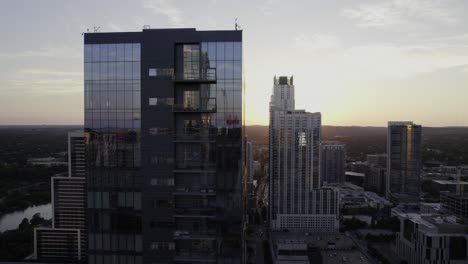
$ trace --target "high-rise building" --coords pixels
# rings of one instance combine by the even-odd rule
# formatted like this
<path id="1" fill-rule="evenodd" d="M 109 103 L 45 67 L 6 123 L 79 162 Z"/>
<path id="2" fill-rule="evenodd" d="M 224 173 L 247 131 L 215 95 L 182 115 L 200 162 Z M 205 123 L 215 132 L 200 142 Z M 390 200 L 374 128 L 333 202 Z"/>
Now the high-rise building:
<path id="1" fill-rule="evenodd" d="M 420 176 L 422 168 L 421 143 L 422 139 L 422 129 L 420 125 L 417 125 L 412 122 L 388 122 L 387 143 L 387 196 L 389 195 L 394 199 L 398 201 L 415 201 L 419 199 L 420 183 Z"/>
<path id="2" fill-rule="evenodd" d="M 70 177 L 85 177 L 85 161 L 84 157 L 85 153 L 84 138 L 84 132 L 81 130 L 77 131 L 73 131 L 68 133 L 68 165 L 69 173 L 68 173 Z"/>
<path id="3" fill-rule="evenodd" d="M 336 229 L 337 217 L 337 194 L 332 190 L 319 190 L 321 185 L 319 172 L 321 113 L 310 113 L 303 110 L 295 110 L 294 101 L 294 92 L 293 77 L 274 77 L 274 86 L 270 106 L 269 148 L 270 156 L 269 213 L 270 227 L 274 229 L 319 230 L 321 222 L 326 226 L 332 226 Z"/>
<path id="4" fill-rule="evenodd" d="M 194 29 L 145 29 L 141 32 L 104 33 L 84 33 L 85 63 L 85 104 L 86 164 L 88 200 L 87 214 L 89 241 L 88 254 L 90 263 L 239 263 L 241 259 L 242 203 L 242 140 L 242 31 L 198 31 Z"/>
<path id="5" fill-rule="evenodd" d="M 320 176 L 321 182 L 326 183 L 340 183 L 345 181 L 346 154 L 345 144 L 337 142 L 325 141 L 320 144 Z"/>
<path id="6" fill-rule="evenodd" d="M 84 131 L 74 131 L 68 133 L 68 162 L 69 176 L 57 176 L 51 177 L 52 213 L 52 228 L 36 228 L 34 234 L 34 254 L 36 259 L 40 261 L 55 262 L 79 263 L 86 262 L 86 257 L 87 245 L 85 220 L 86 196 L 85 186 L 86 182 L 84 171 Z"/>
<path id="7" fill-rule="evenodd" d="M 366 173 L 365 188 L 385 197 L 386 195 L 386 176 L 387 158 L 387 154 L 368 154 L 367 159 L 368 170 Z"/>

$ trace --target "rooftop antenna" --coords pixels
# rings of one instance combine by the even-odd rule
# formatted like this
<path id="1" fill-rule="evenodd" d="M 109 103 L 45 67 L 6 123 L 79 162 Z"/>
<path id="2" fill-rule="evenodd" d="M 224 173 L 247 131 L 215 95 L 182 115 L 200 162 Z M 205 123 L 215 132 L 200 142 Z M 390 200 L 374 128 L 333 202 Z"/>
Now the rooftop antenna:
<path id="1" fill-rule="evenodd" d="M 93 25 L 93 32 L 95 33 L 99 32 L 100 28 L 100 26 L 97 26 Z"/>
<path id="2" fill-rule="evenodd" d="M 86 33 L 89 33 L 90 31 L 88 27 L 86 30 Z M 82 32 L 81 35 L 84 35 L 85 32 Z"/>
<path id="3" fill-rule="evenodd" d="M 235 29 L 236 31 L 241 30 L 241 26 L 237 23 L 237 17 L 235 20 Z"/>

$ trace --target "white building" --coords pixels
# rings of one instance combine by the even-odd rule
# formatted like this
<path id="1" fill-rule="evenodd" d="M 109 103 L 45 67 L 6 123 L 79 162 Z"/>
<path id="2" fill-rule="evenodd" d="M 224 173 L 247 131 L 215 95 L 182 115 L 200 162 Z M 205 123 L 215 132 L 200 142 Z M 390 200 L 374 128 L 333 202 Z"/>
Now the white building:
<path id="1" fill-rule="evenodd" d="M 86 197 L 85 187 L 86 183 L 84 163 L 84 131 L 75 131 L 68 134 L 68 161 L 69 176 L 57 176 L 51 177 L 51 187 L 52 209 L 53 215 L 51 228 L 35 228 L 34 233 L 34 258 L 39 261 L 62 262 L 79 262 L 86 259 L 86 252 L 87 244 L 85 220 Z"/>
<path id="2" fill-rule="evenodd" d="M 273 94 L 271 98 L 270 109 L 269 147 L 270 155 L 270 192 L 269 199 L 270 225 L 272 229 L 281 229 L 333 231 L 338 228 L 338 198 L 338 194 L 334 191 L 329 189 L 319 190 L 321 184 L 319 172 L 320 153 L 321 113 L 310 113 L 303 110 L 295 110 L 294 101 L 294 86 L 292 77 L 275 77 L 274 82 Z"/>

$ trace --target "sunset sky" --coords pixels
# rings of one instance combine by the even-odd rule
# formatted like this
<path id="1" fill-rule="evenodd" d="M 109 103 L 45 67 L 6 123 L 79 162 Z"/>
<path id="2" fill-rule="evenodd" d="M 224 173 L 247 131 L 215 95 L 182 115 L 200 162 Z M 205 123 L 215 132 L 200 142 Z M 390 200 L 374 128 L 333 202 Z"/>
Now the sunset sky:
<path id="1" fill-rule="evenodd" d="M 244 77 L 246 88 L 246 109 L 247 125 L 268 124 L 268 103 L 275 75 L 293 75 L 296 88 L 296 108 L 322 112 L 323 125 L 336 125 L 386 126 L 387 120 L 412 120 L 424 126 L 468 126 L 468 0 L 371 0 L 365 1 L 343 0 L 312 1 L 256 0 L 243 1 L 199 0 L 144 0 L 140 1 L 2 1 L 0 12 L 1 31 L 0 54 L 0 125 L 33 124 L 83 124 L 83 32 L 95 25 L 100 27 L 100 32 L 141 31 L 143 25 L 149 25 L 153 28 L 194 27 L 200 30 L 233 29 L 235 17 L 244 30 Z"/>

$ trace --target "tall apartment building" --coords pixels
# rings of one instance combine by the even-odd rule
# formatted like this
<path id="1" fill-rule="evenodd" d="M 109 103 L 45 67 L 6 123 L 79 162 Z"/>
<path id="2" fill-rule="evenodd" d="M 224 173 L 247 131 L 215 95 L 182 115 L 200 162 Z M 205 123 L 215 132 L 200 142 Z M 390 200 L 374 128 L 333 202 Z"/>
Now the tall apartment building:
<path id="1" fill-rule="evenodd" d="M 398 201 L 415 201 L 419 199 L 420 185 L 420 176 L 422 168 L 422 156 L 421 152 L 422 132 L 422 127 L 411 122 L 388 122 L 387 143 L 387 195 Z"/>
<path id="2" fill-rule="evenodd" d="M 323 183 L 340 183 L 345 181 L 346 154 L 345 144 L 338 142 L 327 141 L 329 142 L 325 141 L 320 144 L 320 178 Z"/>
<path id="3" fill-rule="evenodd" d="M 85 63 L 85 107 L 86 161 L 88 204 L 87 212 L 89 241 L 89 263 L 239 263 L 241 258 L 242 182 L 242 31 L 198 31 L 194 29 L 143 29 L 141 32 L 101 33 L 86 33 L 84 39 Z"/>
<path id="4" fill-rule="evenodd" d="M 87 244 L 86 240 L 85 223 L 86 194 L 85 187 L 86 182 L 84 171 L 84 131 L 74 131 L 68 133 L 68 151 L 69 161 L 68 166 L 69 172 L 69 176 L 55 176 L 51 178 L 52 228 L 36 228 L 34 232 L 34 255 L 37 260 L 51 262 L 83 263 L 87 261 L 86 256 L 86 250 Z"/>
<path id="5" fill-rule="evenodd" d="M 321 185 L 319 172 L 320 150 L 321 113 L 310 113 L 303 110 L 295 110 L 294 99 L 294 90 L 293 77 L 283 77 L 274 78 L 273 94 L 271 98 L 270 111 L 269 144 L 270 157 L 269 212 L 270 225 L 272 229 L 284 229 L 309 230 L 320 229 L 319 224 L 336 227 L 337 214 L 337 194 L 332 190 L 319 190 Z"/>

